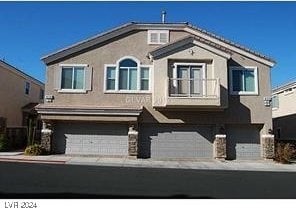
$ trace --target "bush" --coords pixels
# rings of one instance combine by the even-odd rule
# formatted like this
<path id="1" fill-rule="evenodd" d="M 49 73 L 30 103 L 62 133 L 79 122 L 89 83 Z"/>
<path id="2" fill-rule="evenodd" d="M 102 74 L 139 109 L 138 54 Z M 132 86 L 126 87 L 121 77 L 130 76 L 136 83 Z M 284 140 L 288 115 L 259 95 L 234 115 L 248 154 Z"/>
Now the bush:
<path id="1" fill-rule="evenodd" d="M 27 147 L 26 148 L 24 154 L 27 155 L 35 156 L 44 154 L 45 152 L 43 148 L 40 146 L 42 145 L 36 144 L 32 145 L 31 145 Z"/>
<path id="2" fill-rule="evenodd" d="M 295 144 L 280 142 L 276 144 L 275 159 L 278 162 L 286 164 L 291 163 L 291 159 L 292 160 L 296 158 L 296 146 Z"/>
<path id="3" fill-rule="evenodd" d="M 7 151 L 9 148 L 8 140 L 6 136 L 4 135 L 6 134 L 0 134 L 0 151 Z"/>

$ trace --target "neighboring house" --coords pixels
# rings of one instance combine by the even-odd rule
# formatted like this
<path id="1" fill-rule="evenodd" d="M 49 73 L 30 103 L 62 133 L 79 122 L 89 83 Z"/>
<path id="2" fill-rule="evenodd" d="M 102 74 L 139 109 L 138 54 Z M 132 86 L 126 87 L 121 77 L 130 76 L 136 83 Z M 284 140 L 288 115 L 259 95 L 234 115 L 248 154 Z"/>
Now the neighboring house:
<path id="1" fill-rule="evenodd" d="M 211 158 L 250 159 L 273 158 L 273 135 L 269 134 L 272 127 L 271 109 L 269 102 L 271 96 L 270 69 L 276 63 L 267 57 L 186 23 L 129 23 L 73 45 L 42 58 L 47 67 L 46 73 L 45 104 L 37 106 L 37 110 L 44 122 L 42 139 L 44 147 L 54 153 L 89 155 L 130 156 L 142 158 Z"/>
<path id="2" fill-rule="evenodd" d="M 272 108 L 273 126 L 275 137 L 278 139 L 286 139 L 284 140 L 296 139 L 296 81 L 293 81 L 273 89 L 272 104 Z"/>
<path id="3" fill-rule="evenodd" d="M 20 70 L 13 66 L 5 62 L 0 60 L 0 81 L 1 85 L 0 92 L 0 117 L 5 118 L 7 127 L 21 127 L 26 125 L 28 115 L 34 111 L 34 107 L 39 103 L 43 102 L 44 88 L 44 84 L 36 79 L 26 74 Z"/>

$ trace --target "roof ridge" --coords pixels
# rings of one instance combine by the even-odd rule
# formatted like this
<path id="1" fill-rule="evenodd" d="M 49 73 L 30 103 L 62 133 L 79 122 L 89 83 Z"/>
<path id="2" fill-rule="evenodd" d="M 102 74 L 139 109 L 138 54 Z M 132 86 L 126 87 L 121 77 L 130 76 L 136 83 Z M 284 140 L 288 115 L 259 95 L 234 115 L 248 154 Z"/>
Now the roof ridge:
<path id="1" fill-rule="evenodd" d="M 57 53 L 59 53 L 76 46 L 90 41 L 94 39 L 108 34 L 109 33 L 113 32 L 113 31 L 121 29 L 128 26 L 138 24 L 134 22 L 129 22 L 124 24 L 108 30 L 104 32 L 99 33 L 93 36 L 90 36 L 90 37 L 83 40 L 70 45 L 66 47 L 51 53 L 42 57 L 41 56 L 41 61 L 42 60 Z"/>
<path id="2" fill-rule="evenodd" d="M 217 35 L 213 33 L 199 27 L 191 24 L 189 22 L 188 26 L 203 33 L 208 35 L 221 41 L 234 46 L 241 49 L 251 53 L 260 57 L 268 60 L 275 63 L 277 62 L 272 58 L 264 55 L 252 49 L 246 47 L 241 44 L 234 42 L 223 37 L 219 35 Z"/>
<path id="3" fill-rule="evenodd" d="M 105 37 L 106 35 L 117 32 L 117 36 L 130 31 L 130 29 L 133 30 L 134 25 L 134 29 L 138 29 L 140 30 L 148 26 L 152 26 L 152 28 L 154 24 L 157 28 L 162 25 L 166 27 L 176 27 L 176 30 L 179 26 L 183 30 L 187 28 L 194 30 L 212 38 L 218 41 L 220 41 L 226 44 L 250 54 L 269 62 L 268 65 L 272 66 L 276 63 L 273 59 L 261 54 L 261 53 L 255 51 L 232 41 L 228 40 L 221 36 L 215 34 L 206 30 L 202 29 L 187 22 L 175 23 L 144 23 L 132 21 L 127 23 L 98 34 L 86 39 L 54 52 L 40 58 L 47 64 L 54 61 L 58 59 L 82 50 L 76 47 L 82 46 L 81 48 L 85 49 L 91 46 L 94 40 L 94 44 L 98 44 L 100 41 L 103 42 L 107 40 Z M 233 51 L 233 49 L 228 49 L 227 46 L 219 46 L 219 48 L 223 47 L 230 51 Z M 216 46 L 221 44 L 211 41 L 209 42 L 212 43 Z M 210 41 L 204 38 L 202 39 L 204 40 Z M 66 51 L 71 49 L 73 51 Z M 101 38 L 101 40 L 95 41 Z M 196 35 L 197 37 L 202 38 L 200 37 Z M 191 31 L 186 31 L 189 32 Z"/>
<path id="4" fill-rule="evenodd" d="M 22 75 L 27 77 L 42 85 L 43 85 L 45 84 L 41 81 L 26 73 L 12 65 L 3 60 L 0 60 L 0 63 L 2 63 L 7 66 L 13 69 L 19 73 L 23 74 Z"/>

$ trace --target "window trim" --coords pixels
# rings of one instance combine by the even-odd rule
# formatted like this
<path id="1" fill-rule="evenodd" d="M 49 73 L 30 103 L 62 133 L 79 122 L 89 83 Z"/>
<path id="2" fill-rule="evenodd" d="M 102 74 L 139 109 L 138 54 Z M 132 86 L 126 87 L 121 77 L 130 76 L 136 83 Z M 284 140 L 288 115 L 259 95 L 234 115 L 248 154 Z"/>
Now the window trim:
<path id="1" fill-rule="evenodd" d="M 60 70 L 60 89 L 57 91 L 60 93 L 85 93 L 88 91 L 85 89 L 86 85 L 85 81 L 86 71 L 86 67 L 88 67 L 88 64 L 59 64 Z M 74 79 L 72 81 L 72 89 L 63 89 L 62 86 L 62 75 L 63 67 L 67 67 L 72 68 L 72 77 L 74 78 L 74 68 L 77 67 L 83 67 L 84 69 L 84 74 L 83 85 L 83 89 L 73 89 L 73 87 Z"/>
<path id="2" fill-rule="evenodd" d="M 152 80 L 152 75 L 153 65 L 141 65 L 139 60 L 134 57 L 130 56 L 125 56 L 117 60 L 116 64 L 104 64 L 104 93 L 115 93 L 120 94 L 120 93 L 124 94 L 127 93 L 136 94 L 140 94 L 151 93 L 152 91 L 152 84 L 151 86 Z M 119 89 L 119 69 L 120 71 L 119 63 L 125 59 L 130 59 L 136 62 L 137 64 L 137 89 L 135 90 L 127 90 Z M 109 67 L 115 67 L 115 90 L 108 90 L 107 87 L 107 68 Z M 143 67 L 149 68 L 149 89 L 147 90 L 141 90 L 141 68 L 145 68 Z"/>
<path id="3" fill-rule="evenodd" d="M 147 37 L 147 43 L 150 45 L 161 45 L 169 43 L 169 35 L 170 31 L 168 30 L 148 30 Z M 167 42 L 165 43 L 160 42 L 160 33 L 166 33 L 167 37 Z M 151 33 L 157 33 L 157 42 L 151 42 Z"/>
<path id="4" fill-rule="evenodd" d="M 229 76 L 230 84 L 229 82 L 230 90 L 230 94 L 233 95 L 259 95 L 258 84 L 258 67 L 256 66 L 230 66 L 229 69 Z M 237 70 L 239 70 L 243 71 L 243 69 L 250 69 L 254 70 L 254 85 L 255 91 L 250 92 L 244 91 L 233 91 L 233 84 L 232 71 Z"/>

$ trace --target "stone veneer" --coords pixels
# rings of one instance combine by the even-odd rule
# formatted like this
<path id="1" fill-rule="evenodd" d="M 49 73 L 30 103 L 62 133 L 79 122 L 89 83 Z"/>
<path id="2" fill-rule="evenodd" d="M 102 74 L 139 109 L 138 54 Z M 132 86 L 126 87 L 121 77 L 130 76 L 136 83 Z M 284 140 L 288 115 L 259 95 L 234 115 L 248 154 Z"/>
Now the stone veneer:
<path id="1" fill-rule="evenodd" d="M 220 159 L 224 160 L 225 159 L 227 155 L 226 154 L 226 135 L 224 134 L 217 134 L 215 135 L 214 146 L 214 158 L 216 159 Z"/>
<path id="2" fill-rule="evenodd" d="M 131 127 L 129 128 L 128 137 L 128 155 L 133 157 L 137 157 L 138 153 L 138 131 L 134 130 L 133 127 Z"/>
<path id="3" fill-rule="evenodd" d="M 53 134 L 53 132 L 51 128 L 51 124 L 43 122 L 43 126 L 41 132 L 41 145 L 47 153 L 51 153 L 51 142 Z"/>
<path id="4" fill-rule="evenodd" d="M 265 159 L 273 159 L 275 156 L 275 144 L 274 135 L 270 134 L 265 134 L 261 136 L 262 152 L 262 157 Z"/>

